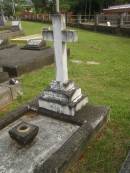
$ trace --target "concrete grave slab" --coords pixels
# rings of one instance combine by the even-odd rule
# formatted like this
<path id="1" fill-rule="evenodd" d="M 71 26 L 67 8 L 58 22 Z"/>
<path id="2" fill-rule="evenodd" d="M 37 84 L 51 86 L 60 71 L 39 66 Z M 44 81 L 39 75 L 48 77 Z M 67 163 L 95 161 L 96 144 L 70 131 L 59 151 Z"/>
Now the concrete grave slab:
<path id="1" fill-rule="evenodd" d="M 36 113 L 30 110 L 28 104 L 8 114 L 0 120 L 0 155 L 3 159 L 0 160 L 0 171 L 4 171 L 8 173 L 12 171 L 13 173 L 17 172 L 24 173 L 43 173 L 43 172 L 47 173 L 52 172 L 57 173 L 64 173 L 67 169 L 73 162 L 73 158 L 76 162 L 80 157 L 81 152 L 84 147 L 82 146 L 86 146 L 93 135 L 95 133 L 99 130 L 106 121 L 107 117 L 108 110 L 104 107 L 99 107 L 88 105 L 78 112 L 76 113 L 75 117 L 71 117 L 60 115 L 55 116 L 55 113 L 50 113 L 50 114 L 43 112 L 39 109 Z M 25 147 L 21 147 L 14 141 L 9 137 L 8 131 L 13 127 L 21 122 L 22 121 L 36 125 L 39 127 L 39 132 L 37 136 L 33 142 Z M 38 99 L 29 104 L 31 108 L 31 106 L 35 106 L 35 109 L 38 109 Z"/>
<path id="2" fill-rule="evenodd" d="M 43 39 L 42 34 L 33 34 L 35 35 L 30 35 L 22 37 L 14 38 L 10 40 L 13 42 L 26 43 L 31 39 L 42 39 L 42 37 Z"/>
<path id="3" fill-rule="evenodd" d="M 1 50 L 0 55 L 0 66 L 4 68 L 3 69 L 4 71 L 9 73 L 9 76 L 14 77 L 14 76 L 18 76 L 27 72 L 33 71 L 33 70 L 41 68 L 45 66 L 45 65 L 49 65 L 53 63 L 54 61 L 54 52 L 52 48 L 45 49 L 40 51 L 34 50 L 33 51 L 29 50 L 22 50 L 18 47 L 14 47 L 9 49 L 7 50 L 9 51 L 3 50 Z"/>
<path id="4" fill-rule="evenodd" d="M 0 51 L 0 66 L 3 67 L 3 71 L 8 73 L 10 77 L 16 77 L 28 72 L 30 72 L 34 70 L 38 69 L 50 64 L 54 63 L 54 52 L 53 48 L 49 48 L 38 51 L 36 50 L 23 50 L 18 47 L 13 47 L 9 49 L 8 48 L 8 52 L 6 49 Z M 70 54 L 70 50 L 68 48 L 68 55 Z"/>

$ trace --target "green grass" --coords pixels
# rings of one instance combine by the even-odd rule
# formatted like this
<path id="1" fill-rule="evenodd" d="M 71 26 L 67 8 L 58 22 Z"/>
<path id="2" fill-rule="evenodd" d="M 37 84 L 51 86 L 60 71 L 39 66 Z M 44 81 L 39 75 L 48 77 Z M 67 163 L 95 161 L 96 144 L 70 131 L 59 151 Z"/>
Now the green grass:
<path id="1" fill-rule="evenodd" d="M 69 173 L 116 173 L 118 172 L 130 146 L 130 39 L 128 38 L 114 36 L 102 34 L 80 30 L 78 30 L 79 39 L 78 43 L 68 45 L 71 49 L 71 56 L 68 61 L 69 71 L 69 78 L 75 81 L 76 84 L 78 84 L 89 98 L 89 102 L 98 105 L 106 105 L 111 108 L 110 119 L 108 123 L 102 131 L 91 142 L 89 146 L 86 146 L 86 150 L 84 154 L 84 158 L 79 165 L 75 165 Z M 55 78 L 55 74 L 54 65 L 52 65 L 28 74 L 23 75 L 20 79 L 22 83 L 23 87 L 24 95 L 8 107 L 9 111 L 31 99 L 38 94 L 48 85 L 51 80 Z M 42 30 L 43 26 L 41 23 L 23 22 L 23 26 L 25 30 L 26 34 L 33 34 L 38 33 Z M 98 65 L 87 65 L 86 62 L 88 61 L 95 61 L 101 63 Z M 80 64 L 76 64 L 71 61 L 72 60 L 80 60 L 83 62 Z"/>
<path id="2" fill-rule="evenodd" d="M 22 27 L 24 28 L 25 34 L 30 35 L 34 34 L 38 34 L 39 33 L 43 31 L 41 30 L 45 27 L 46 27 L 48 26 L 42 23 L 28 22 L 22 22 Z"/>

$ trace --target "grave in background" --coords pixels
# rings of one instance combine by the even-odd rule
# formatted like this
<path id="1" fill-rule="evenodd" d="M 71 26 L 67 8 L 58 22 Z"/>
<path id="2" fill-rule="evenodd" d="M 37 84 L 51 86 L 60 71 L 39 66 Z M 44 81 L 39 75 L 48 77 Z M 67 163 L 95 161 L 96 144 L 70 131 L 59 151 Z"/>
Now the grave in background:
<path id="1" fill-rule="evenodd" d="M 0 67 L 2 67 L 4 72 L 8 72 L 9 76 L 12 77 L 16 77 L 28 72 L 30 72 L 37 69 L 41 68 L 47 65 L 50 65 L 54 63 L 54 49 L 52 48 L 46 47 L 40 50 L 35 49 L 31 50 L 26 50 L 20 49 L 20 48 L 16 46 L 17 47 L 13 47 L 9 49 L 8 48 L 8 52 L 6 49 L 0 50 Z M 67 50 L 68 55 L 70 55 L 70 49 Z"/>
<path id="2" fill-rule="evenodd" d="M 22 29 L 21 21 L 12 21 L 11 30 L 11 31 L 15 32 L 16 31 L 21 31 Z"/>
<path id="3" fill-rule="evenodd" d="M 19 36 L 20 36 L 24 35 L 24 31 L 22 30 L 21 23 L 20 21 L 12 21 L 12 25 L 11 25 L 10 29 L 3 31 L 5 30 L 1 31 L 0 32 L 0 39 L 5 39 L 14 37 Z"/>
<path id="4" fill-rule="evenodd" d="M 47 48 L 46 42 L 42 39 L 30 39 L 25 46 L 20 49 L 29 50 L 42 50 Z"/>
<path id="5" fill-rule="evenodd" d="M 6 39 L 0 39 L 0 50 L 7 48 L 10 48 L 15 46 L 17 45 L 9 43 L 9 40 L 5 38 Z"/>
<path id="6" fill-rule="evenodd" d="M 43 32 L 44 40 L 54 41 L 54 47 L 56 67 L 56 79 L 51 84 L 41 95 L 41 96 L 34 100 L 30 103 L 6 115 L 0 122 L 0 139 L 1 143 L 0 148 L 0 157 L 2 157 L 0 162 L 0 166 L 1 172 L 5 172 L 38 173 L 48 172 L 60 173 L 64 173 L 67 169 L 72 164 L 73 158 L 76 163 L 81 157 L 81 152 L 84 146 L 86 149 L 86 145 L 95 132 L 99 130 L 107 120 L 108 109 L 103 106 L 95 106 L 89 105 L 87 97 L 82 95 L 81 88 L 75 87 L 74 82 L 68 80 L 67 57 L 67 42 L 75 42 L 77 39 L 77 35 L 75 31 L 66 30 L 65 16 L 59 13 L 59 4 L 57 0 L 57 13 L 52 16 L 53 26 L 53 31 L 47 30 Z M 32 133 L 31 128 L 34 124 L 39 130 L 39 132 L 34 140 L 30 143 L 23 145 L 25 137 L 31 137 Z M 31 126 L 25 124 L 21 126 L 21 122 L 25 122 Z M 23 140 L 20 143 L 21 136 Z M 10 131 L 14 133 L 10 135 Z M 13 139 L 15 134 L 15 140 Z"/>
<path id="7" fill-rule="evenodd" d="M 43 39 L 42 34 L 33 34 L 35 35 L 30 35 L 16 38 L 11 39 L 12 42 L 27 43 L 30 39 Z"/>
<path id="8" fill-rule="evenodd" d="M 21 85 L 18 81 L 16 83 L 11 81 L 15 79 L 11 79 L 3 83 L 0 83 L 0 109 L 1 109 L 10 103 L 14 100 L 19 96 L 21 96 L 22 92 Z"/>
<path id="9" fill-rule="evenodd" d="M 0 27 L 5 25 L 4 16 L 2 14 L 0 17 Z"/>
<path id="10" fill-rule="evenodd" d="M 3 72 L 3 70 L 1 67 L 0 72 L 0 109 L 1 109 L 6 106 L 6 105 L 10 103 L 19 96 L 21 96 L 21 94 L 22 92 L 20 83 L 17 80 L 13 79 L 9 79 L 9 76 L 7 72 Z"/>
<path id="11" fill-rule="evenodd" d="M 34 70 L 44 67 L 44 66 L 52 64 L 54 61 L 54 51 L 52 48 L 44 49 L 39 51 L 35 50 L 23 50 L 18 47 L 13 47 L 9 49 L 8 48 L 8 52 L 6 49 L 0 50 L 0 66 L 3 67 L 3 71 L 8 73 L 10 77 L 16 77 L 21 75 L 22 74 L 33 71 Z"/>

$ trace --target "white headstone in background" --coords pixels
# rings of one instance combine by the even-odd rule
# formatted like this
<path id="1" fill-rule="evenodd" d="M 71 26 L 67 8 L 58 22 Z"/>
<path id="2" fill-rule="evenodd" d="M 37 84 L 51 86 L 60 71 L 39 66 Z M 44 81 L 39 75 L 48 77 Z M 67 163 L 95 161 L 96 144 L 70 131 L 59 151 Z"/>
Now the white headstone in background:
<path id="1" fill-rule="evenodd" d="M 31 39 L 27 41 L 27 44 L 23 47 L 22 48 L 22 49 L 31 50 L 41 50 L 46 48 L 46 42 L 42 39 L 38 38 L 40 39 Z"/>
<path id="2" fill-rule="evenodd" d="M 2 45 L 4 41 L 5 40 L 0 39 L 0 45 Z"/>
<path id="3" fill-rule="evenodd" d="M 13 28 L 17 30 L 22 30 L 22 28 L 21 21 L 12 21 L 12 28 Z"/>
<path id="4" fill-rule="evenodd" d="M 111 25 L 111 24 L 108 20 L 107 22 L 107 26 L 110 27 Z"/>
<path id="5" fill-rule="evenodd" d="M 36 46 L 40 46 L 40 45 L 42 41 L 42 39 L 31 39 L 26 43 L 31 46 L 32 45 Z"/>

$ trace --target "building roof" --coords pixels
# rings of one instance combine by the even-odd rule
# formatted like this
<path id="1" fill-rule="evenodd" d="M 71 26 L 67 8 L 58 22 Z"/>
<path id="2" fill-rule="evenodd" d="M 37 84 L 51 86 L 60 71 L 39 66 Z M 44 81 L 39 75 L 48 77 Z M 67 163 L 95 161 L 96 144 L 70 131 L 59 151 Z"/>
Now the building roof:
<path id="1" fill-rule="evenodd" d="M 124 5 L 118 5 L 110 6 L 109 8 L 105 9 L 102 10 L 105 12 L 130 12 L 130 4 L 126 4 Z"/>

